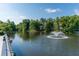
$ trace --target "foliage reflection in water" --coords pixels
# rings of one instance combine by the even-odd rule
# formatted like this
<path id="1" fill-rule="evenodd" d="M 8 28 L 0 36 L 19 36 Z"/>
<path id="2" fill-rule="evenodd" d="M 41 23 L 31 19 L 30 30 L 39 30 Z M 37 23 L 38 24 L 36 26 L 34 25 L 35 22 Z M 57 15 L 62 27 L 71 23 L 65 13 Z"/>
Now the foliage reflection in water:
<path id="1" fill-rule="evenodd" d="M 38 56 L 36 55 L 40 56 L 44 55 L 43 56 L 49 55 L 47 56 L 51 55 L 49 56 L 53 55 L 51 56 L 56 56 L 59 55 L 57 56 L 63 55 L 61 56 L 66 55 L 79 55 L 79 36 L 75 35 L 69 35 L 67 36 L 72 37 L 67 40 L 58 40 L 52 39 L 54 40 L 46 38 L 47 35 L 49 35 L 49 32 L 48 34 L 46 33 L 39 33 L 41 32 L 36 33 L 32 33 L 26 32 L 28 33 L 24 32 L 26 33 L 18 33 L 14 34 L 14 37 L 12 43 L 12 47 L 17 56 L 28 56 L 26 55 L 32 56 L 30 55 L 34 56 L 32 55 Z"/>

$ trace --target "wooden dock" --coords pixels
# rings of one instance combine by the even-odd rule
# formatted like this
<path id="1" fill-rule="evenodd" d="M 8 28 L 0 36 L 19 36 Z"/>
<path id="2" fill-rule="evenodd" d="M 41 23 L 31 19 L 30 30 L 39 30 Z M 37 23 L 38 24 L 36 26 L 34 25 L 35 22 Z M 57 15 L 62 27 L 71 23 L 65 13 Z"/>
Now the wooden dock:
<path id="1" fill-rule="evenodd" d="M 6 45 L 6 56 L 14 56 L 14 52 L 13 52 L 10 42 L 10 38 L 9 40 L 6 34 L 5 37 L 6 41 L 5 39 Z"/>
<path id="2" fill-rule="evenodd" d="M 4 36 L 0 36 L 0 56 L 14 56 L 14 53 L 11 46 L 10 40 L 8 39 L 7 35 L 4 35 Z M 5 52 L 4 54 L 2 53 Z M 5 40 L 4 39 L 5 36 Z"/>
<path id="3" fill-rule="evenodd" d="M 0 57 L 2 53 L 3 41 L 3 36 L 0 36 Z"/>

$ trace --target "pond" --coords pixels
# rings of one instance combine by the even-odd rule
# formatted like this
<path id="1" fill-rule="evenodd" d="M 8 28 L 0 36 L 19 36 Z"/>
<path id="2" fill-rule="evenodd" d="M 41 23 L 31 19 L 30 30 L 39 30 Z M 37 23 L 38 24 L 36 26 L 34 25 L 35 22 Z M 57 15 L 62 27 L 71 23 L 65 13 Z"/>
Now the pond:
<path id="1" fill-rule="evenodd" d="M 12 43 L 11 43 L 13 50 L 17 57 L 18 56 L 76 56 L 74 55 L 78 56 L 77 55 L 79 56 L 79 35 L 67 35 L 71 38 L 67 39 L 64 39 L 66 40 L 62 39 L 58 40 L 54 39 L 48 39 L 46 36 L 50 34 L 48 33 L 49 34 L 45 33 L 16 33 L 11 35 L 10 33 L 10 39 L 12 39 Z"/>

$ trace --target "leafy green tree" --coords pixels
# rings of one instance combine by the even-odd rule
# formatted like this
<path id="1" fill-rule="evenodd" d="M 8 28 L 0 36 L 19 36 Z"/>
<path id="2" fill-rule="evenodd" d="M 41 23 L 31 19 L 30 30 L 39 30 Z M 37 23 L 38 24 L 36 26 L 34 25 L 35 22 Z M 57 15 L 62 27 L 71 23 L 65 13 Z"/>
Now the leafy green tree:
<path id="1" fill-rule="evenodd" d="M 53 31 L 54 30 L 54 26 L 52 18 L 48 18 L 46 22 L 45 31 L 49 32 L 47 31 Z"/>
<path id="2" fill-rule="evenodd" d="M 16 26 L 14 22 L 12 20 L 12 22 L 9 20 L 8 20 L 5 27 L 5 32 L 7 32 L 11 33 L 15 31 L 16 31 Z"/>
<path id="3" fill-rule="evenodd" d="M 29 19 L 23 19 L 22 24 L 22 32 L 29 31 L 29 26 L 30 22 Z"/>
<path id="4" fill-rule="evenodd" d="M 35 31 L 40 31 L 40 22 L 37 20 L 31 20 L 30 25 L 30 29 L 37 30 Z"/>
<path id="5" fill-rule="evenodd" d="M 73 16 L 65 16 L 61 17 L 61 23 L 63 28 L 63 32 L 70 33 L 74 33 L 75 29 L 78 29 L 79 25 L 78 27 L 79 21 L 79 16 L 75 15 Z"/>

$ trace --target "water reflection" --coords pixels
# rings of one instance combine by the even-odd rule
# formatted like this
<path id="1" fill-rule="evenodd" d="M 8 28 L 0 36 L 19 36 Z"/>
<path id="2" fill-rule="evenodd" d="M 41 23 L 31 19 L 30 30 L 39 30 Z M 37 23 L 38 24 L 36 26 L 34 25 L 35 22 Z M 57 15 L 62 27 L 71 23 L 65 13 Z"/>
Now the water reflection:
<path id="1" fill-rule="evenodd" d="M 15 38 L 15 33 L 17 32 L 13 32 L 11 33 L 7 33 L 8 38 L 13 39 Z"/>
<path id="2" fill-rule="evenodd" d="M 67 41 L 63 40 L 64 41 L 63 44 L 65 44 L 71 48 L 71 49 L 75 48 L 73 49 L 79 49 L 79 36 L 77 35 L 69 35 L 70 39 L 66 40 Z"/>
<path id="3" fill-rule="evenodd" d="M 36 38 L 41 35 L 44 35 L 45 33 L 45 35 L 49 33 L 41 32 L 19 32 L 17 33 L 23 40 L 27 40 L 32 39 L 32 40 Z"/>
<path id="4" fill-rule="evenodd" d="M 32 55 L 38 56 L 36 55 L 41 56 L 39 55 L 43 56 L 41 55 L 45 56 L 48 55 L 52 55 L 56 56 L 59 55 L 57 56 L 62 55 L 62 56 L 65 55 L 79 55 L 79 36 L 75 35 L 68 35 L 70 38 L 66 40 L 59 39 L 61 40 L 49 39 L 45 37 L 50 33 L 39 32 L 33 33 L 27 32 L 23 33 L 19 32 L 21 33 L 16 33 L 15 37 L 12 44 L 13 49 L 16 54 L 17 55 L 21 56 L 24 55 L 22 56 L 30 55 L 34 56 Z"/>

